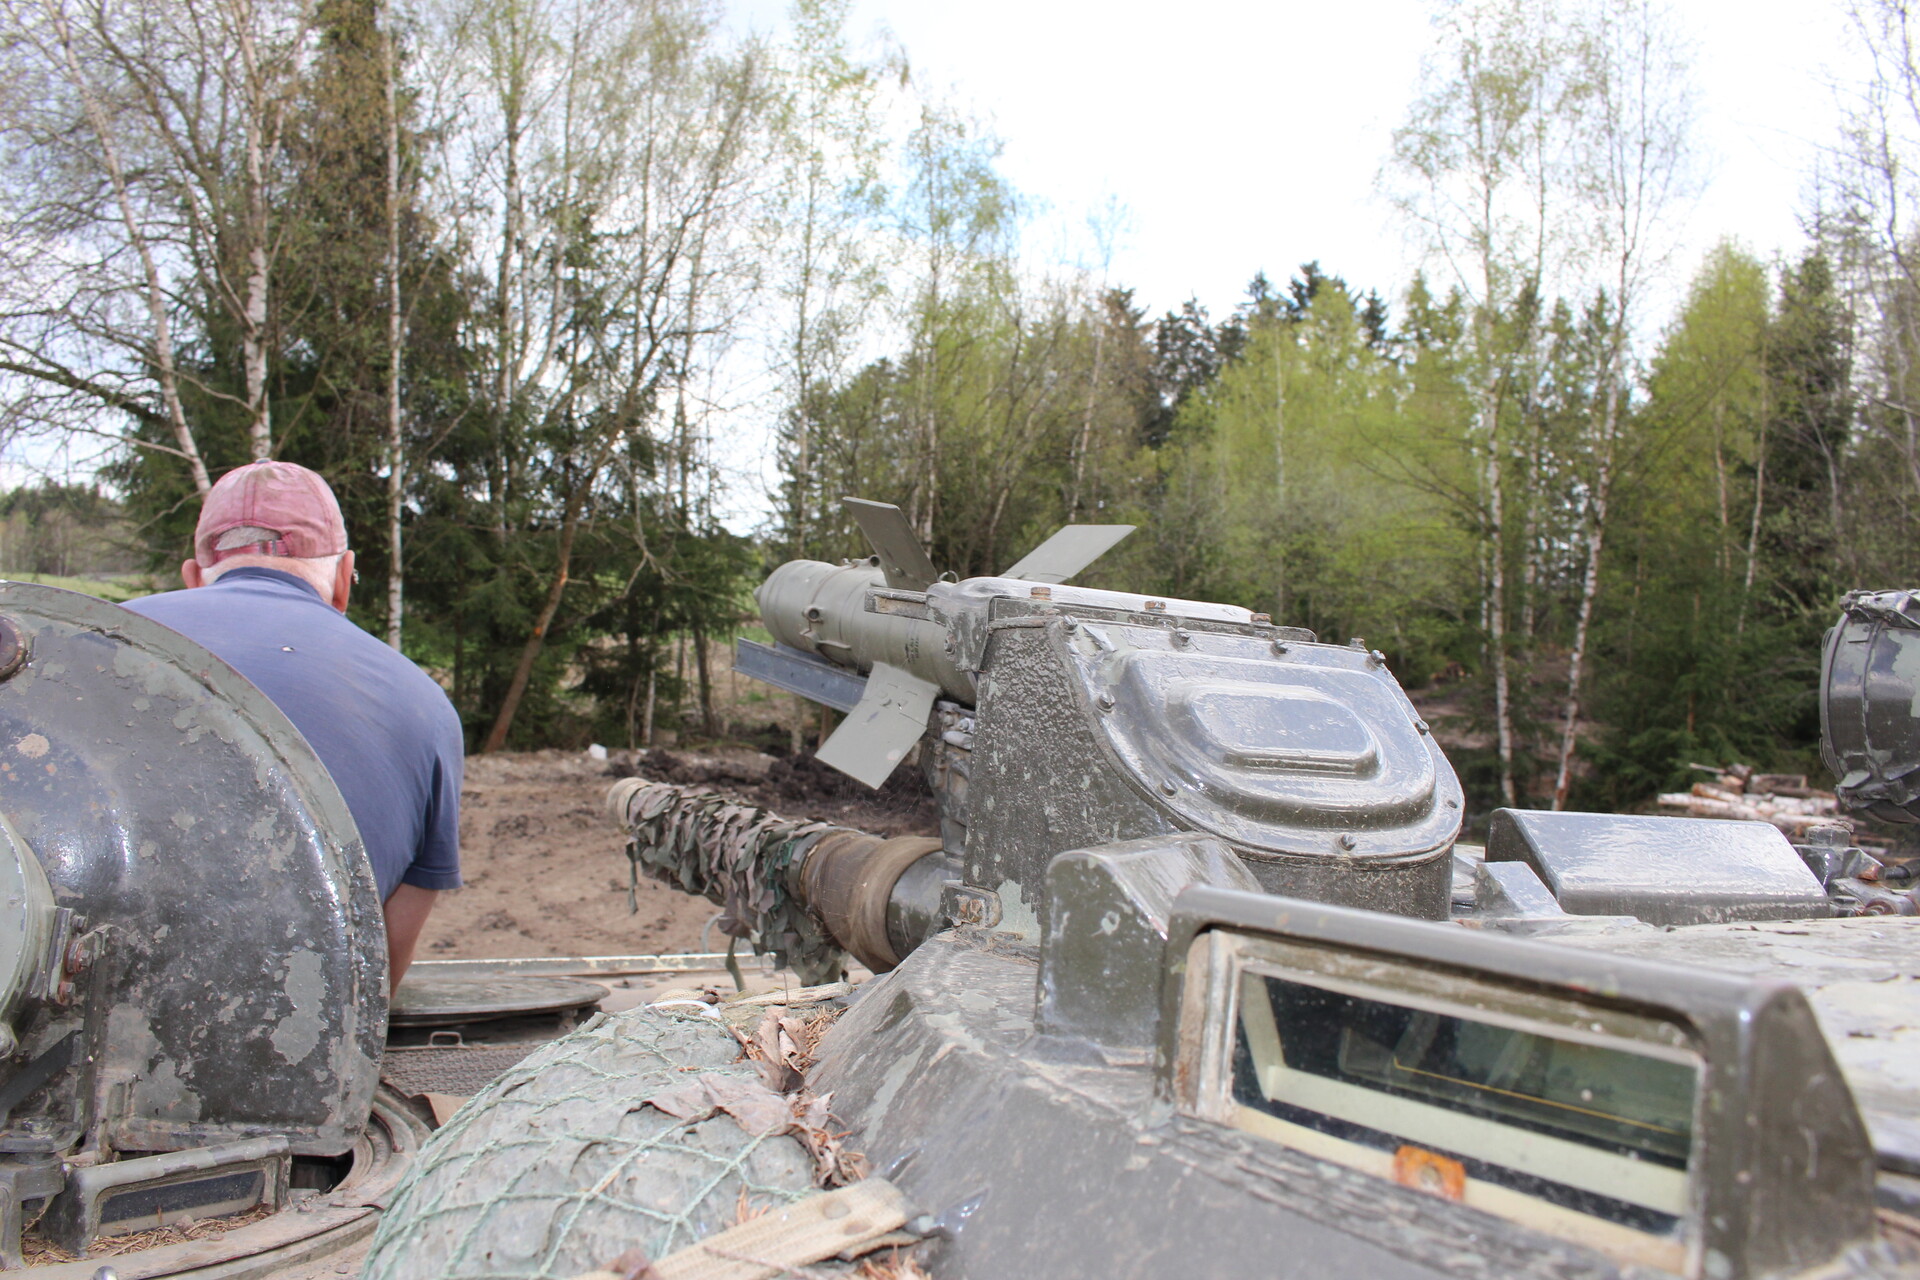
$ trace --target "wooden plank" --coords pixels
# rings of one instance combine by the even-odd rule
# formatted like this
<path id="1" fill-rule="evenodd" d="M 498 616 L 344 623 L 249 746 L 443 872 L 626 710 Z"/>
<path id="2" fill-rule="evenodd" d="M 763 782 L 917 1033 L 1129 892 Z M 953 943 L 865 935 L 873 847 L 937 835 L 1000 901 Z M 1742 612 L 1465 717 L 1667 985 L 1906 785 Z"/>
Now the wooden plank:
<path id="1" fill-rule="evenodd" d="M 781 1005 L 791 1006 L 821 1002 L 849 994 L 853 989 L 853 984 L 844 981 L 815 986 L 765 992 L 760 994 L 733 996 L 722 1003 L 724 1008 L 742 1008 Z"/>
<path id="2" fill-rule="evenodd" d="M 770 1280 L 785 1271 L 837 1255 L 851 1247 L 897 1231 L 913 1212 L 904 1195 L 885 1179 L 870 1177 L 843 1189 L 818 1194 L 765 1213 L 675 1253 L 653 1264 L 661 1280 Z"/>

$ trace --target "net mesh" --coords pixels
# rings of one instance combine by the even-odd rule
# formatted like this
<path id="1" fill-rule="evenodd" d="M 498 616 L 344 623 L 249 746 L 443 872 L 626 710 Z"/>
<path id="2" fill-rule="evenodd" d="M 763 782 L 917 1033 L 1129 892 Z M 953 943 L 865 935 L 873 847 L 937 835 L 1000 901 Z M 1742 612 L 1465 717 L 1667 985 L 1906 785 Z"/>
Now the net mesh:
<path id="1" fill-rule="evenodd" d="M 686 1082 L 694 1072 L 753 1077 L 734 1037 L 715 1021 L 644 1008 L 594 1019 L 506 1072 L 435 1134 L 393 1196 L 361 1274 L 368 1280 L 411 1280 L 415 1277 L 466 1277 L 475 1280 L 558 1280 L 594 1269 L 636 1245 L 655 1259 L 731 1225 L 740 1213 L 789 1203 L 812 1190 L 812 1158 L 791 1135 L 751 1136 L 724 1113 L 689 1125 L 644 1104 L 648 1097 Z"/>

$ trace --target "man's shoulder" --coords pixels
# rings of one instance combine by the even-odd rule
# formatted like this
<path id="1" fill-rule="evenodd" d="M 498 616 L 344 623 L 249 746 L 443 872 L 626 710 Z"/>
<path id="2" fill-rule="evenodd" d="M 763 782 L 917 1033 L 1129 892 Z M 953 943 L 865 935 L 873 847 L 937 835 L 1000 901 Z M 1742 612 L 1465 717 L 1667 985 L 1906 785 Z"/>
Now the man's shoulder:
<path id="1" fill-rule="evenodd" d="M 215 586 L 162 593 L 125 602 L 125 606 L 194 640 L 259 684 L 265 678 L 289 696 L 320 681 L 331 685 L 333 699 L 349 689 L 393 712 L 408 710 L 459 735 L 459 720 L 444 688 L 417 664 L 316 597 L 303 597 L 292 592 L 224 591 Z M 280 653 L 302 655 L 291 667 L 281 665 Z"/>
<path id="2" fill-rule="evenodd" d="M 171 591 L 133 598 L 120 602 L 122 607 L 141 615 L 154 617 L 171 612 L 186 601 L 192 593 L 182 588 Z"/>
<path id="3" fill-rule="evenodd" d="M 443 708 L 447 716 L 454 716 L 452 705 L 445 689 L 419 665 L 400 651 L 336 613 L 341 626 L 341 644 L 342 656 L 365 669 L 378 672 L 410 695 L 439 712 Z"/>

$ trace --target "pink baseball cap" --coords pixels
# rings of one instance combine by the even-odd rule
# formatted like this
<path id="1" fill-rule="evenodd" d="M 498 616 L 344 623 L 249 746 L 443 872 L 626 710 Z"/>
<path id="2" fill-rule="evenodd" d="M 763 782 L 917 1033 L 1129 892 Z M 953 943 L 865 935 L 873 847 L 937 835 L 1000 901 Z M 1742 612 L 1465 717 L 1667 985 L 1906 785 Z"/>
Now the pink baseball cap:
<path id="1" fill-rule="evenodd" d="M 227 557 L 244 554 L 313 558 L 339 554 L 348 548 L 345 526 L 336 497 L 321 475 L 296 464 L 263 459 L 230 471 L 214 485 L 204 500 L 194 539 L 195 558 L 202 567 L 211 567 Z M 248 536 L 248 531 L 258 531 L 262 536 Z"/>

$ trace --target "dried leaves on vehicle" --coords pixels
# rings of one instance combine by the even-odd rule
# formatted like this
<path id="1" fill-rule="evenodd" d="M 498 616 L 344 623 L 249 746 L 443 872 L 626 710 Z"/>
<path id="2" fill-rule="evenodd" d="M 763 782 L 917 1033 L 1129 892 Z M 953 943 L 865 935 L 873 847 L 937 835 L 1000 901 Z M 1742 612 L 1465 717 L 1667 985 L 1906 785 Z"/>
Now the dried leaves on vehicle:
<path id="1" fill-rule="evenodd" d="M 844 1146 L 845 1133 L 834 1124 L 830 1114 L 831 1095 L 815 1095 L 802 1088 L 783 1096 L 757 1081 L 711 1073 L 704 1073 L 646 1098 L 644 1104 L 692 1124 L 720 1111 L 732 1117 L 745 1131 L 758 1137 L 791 1132 L 807 1149 L 815 1161 L 815 1182 L 822 1187 L 845 1186 L 865 1176 L 867 1166 L 864 1157 Z"/>

